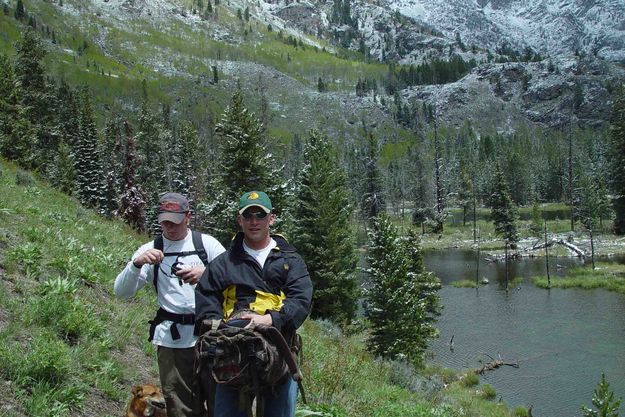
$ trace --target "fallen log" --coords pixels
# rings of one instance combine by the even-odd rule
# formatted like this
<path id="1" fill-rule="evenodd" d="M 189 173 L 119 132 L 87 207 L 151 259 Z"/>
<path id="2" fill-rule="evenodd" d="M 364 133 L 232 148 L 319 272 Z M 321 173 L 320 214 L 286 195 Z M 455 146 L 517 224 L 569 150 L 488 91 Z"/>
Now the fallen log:
<path id="1" fill-rule="evenodd" d="M 495 360 L 493 359 L 492 361 L 485 364 L 480 368 L 478 368 L 474 369 L 474 373 L 480 375 L 484 374 L 484 372 L 496 369 L 502 366 L 510 366 L 515 368 L 519 368 L 519 367 L 518 363 L 514 363 L 506 362 L 500 359 Z"/>
<path id="2" fill-rule="evenodd" d="M 536 250 L 543 249 L 546 247 L 550 247 L 556 244 L 564 246 L 571 251 L 575 253 L 580 257 L 585 257 L 586 255 L 584 251 L 578 247 L 568 242 L 561 238 L 562 239 L 553 239 L 547 243 L 541 242 L 543 243 L 537 243 L 532 246 L 531 250 Z"/>

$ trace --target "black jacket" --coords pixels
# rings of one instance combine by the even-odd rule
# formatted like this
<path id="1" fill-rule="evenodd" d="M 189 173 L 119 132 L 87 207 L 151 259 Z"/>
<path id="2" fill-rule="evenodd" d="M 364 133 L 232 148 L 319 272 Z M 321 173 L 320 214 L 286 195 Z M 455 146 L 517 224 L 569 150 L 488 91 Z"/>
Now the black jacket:
<path id="1" fill-rule="evenodd" d="M 243 310 L 253 310 L 260 314 L 271 314 L 274 326 L 287 337 L 292 336 L 296 329 L 300 327 L 308 315 L 312 298 L 312 284 L 304 261 L 294 248 L 280 235 L 271 235 L 278 245 L 270 251 L 263 268 L 243 249 L 243 233 L 239 232 L 235 237 L 230 248 L 212 261 L 202 276 L 195 289 L 196 334 L 199 334 L 199 327 L 204 319 L 215 320 L 226 319 L 234 313 Z"/>

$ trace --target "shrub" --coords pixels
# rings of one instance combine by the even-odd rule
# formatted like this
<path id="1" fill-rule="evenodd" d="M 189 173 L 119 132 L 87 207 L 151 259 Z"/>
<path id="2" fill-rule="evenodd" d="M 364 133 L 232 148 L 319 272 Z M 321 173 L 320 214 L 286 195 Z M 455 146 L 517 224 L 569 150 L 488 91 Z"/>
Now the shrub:
<path id="1" fill-rule="evenodd" d="M 474 372 L 469 372 L 461 379 L 460 384 L 464 387 L 471 387 L 475 386 L 479 384 L 479 376 Z"/>
<path id="2" fill-rule="evenodd" d="M 59 337 L 70 343 L 74 343 L 81 337 L 86 335 L 97 336 L 102 333 L 103 327 L 101 323 L 94 318 L 91 310 L 85 305 L 71 295 L 72 287 L 65 288 L 54 288 L 50 293 L 40 297 L 36 297 L 32 298 L 29 304 L 29 309 L 26 316 L 29 323 L 48 327 L 54 330 Z M 56 291 L 70 291 L 70 293 L 61 294 Z"/>
<path id="3" fill-rule="evenodd" d="M 31 187 L 35 185 L 35 181 L 32 175 L 29 173 L 25 171 L 21 170 L 17 170 L 15 180 L 16 185 L 21 186 L 27 187 Z"/>
<path id="4" fill-rule="evenodd" d="M 528 411 L 525 407 L 521 406 L 518 406 L 513 410 L 514 416 L 521 417 L 528 417 L 529 415 Z"/>
<path id="5" fill-rule="evenodd" d="M 494 399 L 496 395 L 496 391 L 495 390 L 491 385 L 487 384 L 484 384 L 482 388 L 482 397 L 489 400 Z"/>
<path id="6" fill-rule="evenodd" d="M 54 385 L 66 380 L 70 370 L 71 358 L 71 352 L 67 345 L 60 340 L 52 333 L 46 330 L 41 333 L 34 336 L 20 364 L 20 377 L 22 383 L 29 386 L 33 386 L 40 382 L 47 382 Z"/>

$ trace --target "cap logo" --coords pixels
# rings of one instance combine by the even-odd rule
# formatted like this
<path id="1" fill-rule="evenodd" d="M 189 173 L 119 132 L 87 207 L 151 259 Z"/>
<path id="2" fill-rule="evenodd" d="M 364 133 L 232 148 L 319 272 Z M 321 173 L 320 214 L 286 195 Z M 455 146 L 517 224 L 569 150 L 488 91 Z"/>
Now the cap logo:
<path id="1" fill-rule="evenodd" d="M 248 196 L 248 200 L 254 200 L 259 198 L 260 197 L 258 193 L 254 192 L 253 192 Z"/>
<path id="2" fill-rule="evenodd" d="M 183 211 L 180 205 L 180 203 L 171 201 L 165 201 L 160 204 L 160 210 L 162 211 L 177 212 L 181 212 Z"/>

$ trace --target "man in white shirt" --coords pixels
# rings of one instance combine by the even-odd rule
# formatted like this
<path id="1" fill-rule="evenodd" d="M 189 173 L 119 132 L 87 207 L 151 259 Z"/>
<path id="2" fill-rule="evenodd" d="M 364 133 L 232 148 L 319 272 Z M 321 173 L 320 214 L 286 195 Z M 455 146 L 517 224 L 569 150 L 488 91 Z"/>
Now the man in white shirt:
<path id="1" fill-rule="evenodd" d="M 225 250 L 219 242 L 211 236 L 192 231 L 187 227 L 192 213 L 187 198 L 177 193 L 166 193 L 160 198 L 158 220 L 164 233 L 153 241 L 144 244 L 136 251 L 124 269 L 117 277 L 114 284 L 114 291 L 117 297 L 128 299 L 134 296 L 136 292 L 147 284 L 153 283 L 156 290 L 159 307 L 156 317 L 151 322 L 150 339 L 157 347 L 158 363 L 162 389 L 166 400 L 169 417 L 187 417 L 206 416 L 206 411 L 193 391 L 194 347 L 198 337 L 194 335 L 195 311 L 195 286 L 206 269 L 206 265 Z"/>

